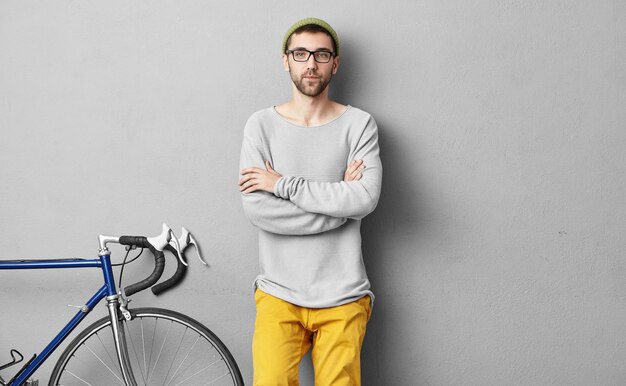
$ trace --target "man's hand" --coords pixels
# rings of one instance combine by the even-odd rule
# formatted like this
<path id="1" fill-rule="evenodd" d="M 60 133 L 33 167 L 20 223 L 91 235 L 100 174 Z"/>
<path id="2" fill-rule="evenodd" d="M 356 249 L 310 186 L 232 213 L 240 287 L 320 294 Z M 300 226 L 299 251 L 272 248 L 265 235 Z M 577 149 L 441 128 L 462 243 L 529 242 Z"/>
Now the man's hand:
<path id="1" fill-rule="evenodd" d="M 271 193 L 274 193 L 274 188 L 281 175 L 273 169 L 269 161 L 265 161 L 266 171 L 260 168 L 254 167 L 243 169 L 241 172 L 242 178 L 239 182 L 239 188 L 242 193 L 250 193 L 261 190 Z"/>
<path id="2" fill-rule="evenodd" d="M 346 182 L 353 181 L 357 181 L 361 179 L 362 175 L 362 171 L 365 167 L 362 160 L 353 160 L 349 165 L 344 175 L 344 181 Z"/>

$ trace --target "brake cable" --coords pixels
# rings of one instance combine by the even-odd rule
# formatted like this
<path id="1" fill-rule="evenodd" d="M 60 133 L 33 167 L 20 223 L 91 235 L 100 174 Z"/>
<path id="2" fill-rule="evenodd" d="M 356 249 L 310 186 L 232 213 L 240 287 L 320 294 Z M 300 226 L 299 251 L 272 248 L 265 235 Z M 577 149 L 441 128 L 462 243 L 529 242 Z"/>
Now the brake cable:
<path id="1" fill-rule="evenodd" d="M 144 248 L 141 248 L 140 252 L 134 258 L 127 262 L 128 261 L 126 261 L 128 257 L 130 252 L 133 248 L 129 247 L 127 247 L 127 251 L 122 263 L 114 264 L 111 265 L 114 266 L 121 266 L 122 268 L 121 267 L 118 283 L 118 288 L 122 288 L 122 280 L 124 269 L 126 264 L 130 264 L 136 260 L 140 257 L 144 250 Z"/>

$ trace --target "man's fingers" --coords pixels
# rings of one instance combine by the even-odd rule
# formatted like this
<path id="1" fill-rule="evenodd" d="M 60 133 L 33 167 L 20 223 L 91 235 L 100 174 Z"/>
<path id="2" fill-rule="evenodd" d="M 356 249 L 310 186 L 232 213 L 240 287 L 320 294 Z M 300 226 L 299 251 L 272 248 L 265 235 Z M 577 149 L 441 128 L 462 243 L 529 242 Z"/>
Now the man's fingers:
<path id="1" fill-rule="evenodd" d="M 351 162 L 348 168 L 348 170 L 353 171 L 357 169 L 361 166 L 362 166 L 363 162 L 362 160 L 355 160 Z"/>
<path id="2" fill-rule="evenodd" d="M 344 181 L 348 182 L 357 180 L 361 179 L 362 175 L 362 171 L 365 169 L 365 165 L 362 160 L 354 160 L 350 162 L 350 163 L 344 175 Z"/>
<path id="3" fill-rule="evenodd" d="M 240 185 L 240 191 L 244 192 L 245 193 L 253 192 L 253 191 L 257 190 L 257 182 L 253 180 L 250 180 Z"/>
<path id="4" fill-rule="evenodd" d="M 249 193 L 257 191 L 263 191 L 272 192 L 276 180 L 280 178 L 280 174 L 274 170 L 269 161 L 265 161 L 264 164 L 266 169 L 255 167 L 251 167 L 245 168 L 240 171 L 241 177 L 238 184 L 241 192 L 245 193 Z"/>
<path id="5" fill-rule="evenodd" d="M 248 179 L 248 181 L 240 181 L 239 187 L 240 191 L 242 191 L 246 189 L 250 186 L 252 185 L 252 181 L 251 183 Z"/>
<path id="6" fill-rule="evenodd" d="M 356 176 L 361 174 L 361 172 L 365 169 L 365 165 L 361 165 L 353 170 L 350 175 L 352 176 L 350 177 L 356 178 Z"/>
<path id="7" fill-rule="evenodd" d="M 256 191 L 259 189 L 255 186 L 252 186 L 244 190 L 241 191 L 244 193 L 251 193 Z"/>
<path id="8" fill-rule="evenodd" d="M 355 174 L 361 172 L 364 168 L 365 170 L 365 165 L 361 165 L 357 167 L 356 166 L 354 170 L 353 169 L 353 174 Z"/>
<path id="9" fill-rule="evenodd" d="M 249 173 L 243 176 L 239 181 L 239 184 L 240 190 L 246 189 L 248 187 L 252 185 L 256 185 L 258 182 L 258 174 L 254 173 Z"/>
<path id="10" fill-rule="evenodd" d="M 358 160 L 353 160 L 349 165 L 346 171 L 346 174 L 350 174 L 351 173 L 358 168 L 360 163 L 359 162 Z"/>
<path id="11" fill-rule="evenodd" d="M 251 173 L 246 173 L 239 181 L 239 185 L 245 184 L 247 182 L 256 179 L 258 179 L 259 175 L 258 173 L 250 172 Z"/>

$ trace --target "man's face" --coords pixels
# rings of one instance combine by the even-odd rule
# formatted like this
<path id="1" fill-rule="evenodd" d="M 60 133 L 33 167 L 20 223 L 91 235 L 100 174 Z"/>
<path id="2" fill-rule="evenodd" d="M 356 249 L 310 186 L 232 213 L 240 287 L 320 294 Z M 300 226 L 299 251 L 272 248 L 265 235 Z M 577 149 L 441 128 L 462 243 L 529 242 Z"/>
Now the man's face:
<path id="1" fill-rule="evenodd" d="M 326 89 L 332 78 L 332 75 L 336 73 L 339 65 L 339 57 L 334 57 L 327 63 L 317 63 L 312 54 L 306 62 L 298 62 L 294 60 L 292 54 L 287 55 L 283 55 L 283 63 L 286 71 L 289 71 L 292 80 L 296 88 L 303 94 L 311 97 L 315 97 L 321 94 Z M 287 48 L 289 50 L 304 49 L 313 52 L 322 50 L 333 52 L 333 46 L 332 39 L 329 35 L 319 32 L 305 32 L 292 35 Z"/>

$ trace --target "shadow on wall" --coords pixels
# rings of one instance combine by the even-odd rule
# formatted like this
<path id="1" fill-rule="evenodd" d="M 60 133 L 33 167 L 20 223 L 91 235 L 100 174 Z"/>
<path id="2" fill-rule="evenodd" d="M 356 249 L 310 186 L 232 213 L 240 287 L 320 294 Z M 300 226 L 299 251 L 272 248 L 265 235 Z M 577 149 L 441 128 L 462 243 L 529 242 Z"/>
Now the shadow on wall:
<path id="1" fill-rule="evenodd" d="M 398 302 L 384 300 L 397 295 L 410 293 L 415 283 L 402 282 L 408 277 L 417 279 L 417 272 L 406 272 L 417 267 L 418 254 L 409 256 L 400 251 L 406 251 L 407 243 L 416 243 L 420 232 L 420 225 L 428 215 L 419 196 L 418 177 L 416 169 L 410 166 L 411 152 L 416 150 L 407 148 L 407 141 L 399 134 L 407 132 L 393 125 L 393 117 L 385 116 L 384 112 L 375 110 L 377 99 L 376 90 L 381 88 L 376 85 L 377 80 L 384 81 L 383 77 L 369 73 L 375 70 L 368 66 L 364 51 L 347 42 L 342 48 L 346 60 L 342 62 L 340 71 L 332 86 L 333 99 L 360 107 L 372 114 L 376 120 L 379 128 L 379 142 L 383 173 L 382 190 L 377 209 L 362 221 L 362 242 L 363 258 L 372 287 L 377 298 L 372 318 L 369 322 L 362 353 L 362 371 L 363 385 L 382 385 L 395 378 L 389 372 L 395 366 L 389 366 L 389 361 L 398 360 L 397 354 L 388 342 L 396 340 L 398 333 L 410 340 L 415 332 L 399 330 L 403 327 L 398 323 L 406 318 L 407 308 L 398 308 Z M 404 307 L 411 307 L 410 298 L 403 298 Z M 400 278 L 397 273 L 405 273 Z M 403 379 L 396 379 L 401 384 Z"/>
<path id="2" fill-rule="evenodd" d="M 396 247 L 412 234 L 416 238 L 419 231 L 418 221 L 419 203 L 405 183 L 408 163 L 401 150 L 401 145 L 392 139 L 387 126 L 379 120 L 379 142 L 383 167 L 383 181 L 380 199 L 376 210 L 362 221 L 362 242 L 363 258 L 376 300 L 372 317 L 369 323 L 362 353 L 362 369 L 363 385 L 380 385 L 393 374 L 387 374 L 389 367 L 387 362 L 395 359 L 397 354 L 389 344 L 385 343 L 391 336 L 399 334 L 409 339 L 415 333 L 410 331 L 401 331 L 397 321 L 405 320 L 406 309 L 397 307 L 398 301 L 385 301 L 399 293 L 404 294 L 409 292 L 413 283 L 402 282 L 407 276 L 417 278 L 417 273 L 405 275 L 401 278 L 397 277 L 397 272 L 405 272 L 416 264 L 407 260 L 419 259 L 418 255 L 408 256 L 398 252 L 401 248 Z M 410 299 L 405 297 L 405 306 L 411 308 Z"/>

